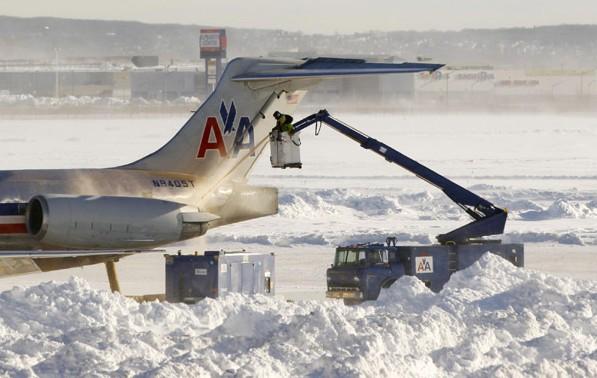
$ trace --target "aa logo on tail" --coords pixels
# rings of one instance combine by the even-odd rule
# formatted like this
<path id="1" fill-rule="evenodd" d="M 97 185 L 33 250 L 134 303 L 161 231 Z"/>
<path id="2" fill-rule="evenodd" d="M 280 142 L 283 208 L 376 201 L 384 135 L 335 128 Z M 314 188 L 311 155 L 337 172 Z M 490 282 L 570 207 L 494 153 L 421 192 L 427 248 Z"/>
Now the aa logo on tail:
<path id="1" fill-rule="evenodd" d="M 232 157 L 236 157 L 241 149 L 247 149 L 252 150 L 254 147 L 254 129 L 248 116 L 241 116 L 238 121 L 235 129 L 235 123 L 237 111 L 233 100 L 228 109 L 222 99 L 220 109 L 220 120 L 215 116 L 209 116 L 206 120 L 196 158 L 204 158 L 210 150 L 215 150 L 213 153 L 217 152 L 221 158 Z M 234 142 L 232 146 L 232 151 L 227 151 L 226 144 L 224 138 L 234 133 Z"/>

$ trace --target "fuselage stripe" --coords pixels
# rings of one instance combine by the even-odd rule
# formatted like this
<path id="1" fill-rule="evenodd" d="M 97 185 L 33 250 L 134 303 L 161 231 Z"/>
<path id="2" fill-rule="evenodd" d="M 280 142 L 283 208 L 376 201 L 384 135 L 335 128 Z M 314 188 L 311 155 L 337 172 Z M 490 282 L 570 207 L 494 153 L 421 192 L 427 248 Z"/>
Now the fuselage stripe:
<path id="1" fill-rule="evenodd" d="M 0 224 L 12 224 L 25 223 L 25 216 L 21 215 L 9 216 L 4 216 L 0 215 Z"/>
<path id="2" fill-rule="evenodd" d="M 26 224 L 24 223 L 17 223 L 15 224 L 0 224 L 0 234 L 26 234 L 27 232 Z"/>
<path id="3" fill-rule="evenodd" d="M 0 203 L 0 216 L 9 216 L 24 215 L 25 213 L 26 208 L 27 204 L 25 203 Z"/>

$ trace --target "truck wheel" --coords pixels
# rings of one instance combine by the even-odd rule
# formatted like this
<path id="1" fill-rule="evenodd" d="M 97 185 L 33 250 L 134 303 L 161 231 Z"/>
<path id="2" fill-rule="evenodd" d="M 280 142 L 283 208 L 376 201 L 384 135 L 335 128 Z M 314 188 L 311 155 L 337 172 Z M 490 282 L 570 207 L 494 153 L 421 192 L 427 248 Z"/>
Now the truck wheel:
<path id="1" fill-rule="evenodd" d="M 349 306 L 361 304 L 361 303 L 365 301 L 361 299 L 351 299 L 345 298 L 344 300 L 343 298 L 344 305 Z"/>

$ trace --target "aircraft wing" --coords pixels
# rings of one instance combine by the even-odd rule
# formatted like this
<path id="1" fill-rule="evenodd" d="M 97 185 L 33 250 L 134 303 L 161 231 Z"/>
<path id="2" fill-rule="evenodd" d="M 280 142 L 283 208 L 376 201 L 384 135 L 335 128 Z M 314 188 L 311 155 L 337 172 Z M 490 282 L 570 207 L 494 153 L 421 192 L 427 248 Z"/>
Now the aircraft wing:
<path id="1" fill-rule="evenodd" d="M 247 81 L 318 78 L 328 78 L 346 76 L 387 74 L 429 72 L 433 72 L 444 66 L 443 64 L 419 63 L 382 63 L 368 62 L 362 59 L 327 58 L 322 57 L 316 58 L 308 59 L 303 63 L 291 68 L 251 71 L 236 76 L 231 80 L 236 81 Z"/>
<path id="2" fill-rule="evenodd" d="M 107 250 L 16 250 L 12 251 L 8 250 L 0 250 L 0 258 L 20 258 L 18 257 L 43 258 L 70 257 L 87 256 L 116 255 L 128 255 L 142 253 L 156 253 L 158 252 L 165 253 L 165 250 L 161 249 L 133 250 L 135 249 L 128 250 L 124 249 L 120 250 L 116 249 L 112 250 L 105 249 Z"/>
<path id="3" fill-rule="evenodd" d="M 143 253 L 165 253 L 164 249 L 148 249 L 146 250 L 66 250 L 44 251 L 27 250 L 19 251 L 0 251 L 0 277 L 4 277 L 22 274 L 38 272 L 44 272 L 79 267 L 112 261 L 116 261 L 120 258 L 134 254 Z"/>

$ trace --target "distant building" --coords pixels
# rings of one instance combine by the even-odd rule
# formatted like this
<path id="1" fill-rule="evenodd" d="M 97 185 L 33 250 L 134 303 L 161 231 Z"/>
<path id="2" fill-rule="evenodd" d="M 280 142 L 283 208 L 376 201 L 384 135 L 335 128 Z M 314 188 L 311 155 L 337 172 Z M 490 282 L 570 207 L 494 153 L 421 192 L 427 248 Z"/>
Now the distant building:
<path id="1" fill-rule="evenodd" d="M 163 67 L 139 68 L 128 66 L 121 66 L 95 64 L 91 69 L 88 65 L 66 65 L 56 66 L 47 64 L 45 65 L 27 65 L 0 69 L 0 93 L 16 95 L 32 95 L 38 97 L 90 96 L 97 97 L 141 98 L 164 100 L 170 100 L 180 97 L 197 97 L 205 95 L 203 74 L 195 66 L 175 67 Z M 153 64 L 157 62 L 156 57 L 140 57 L 139 64 Z"/>
<path id="2" fill-rule="evenodd" d="M 465 95 L 485 93 L 494 96 L 533 96 L 537 97 L 586 96 L 597 94 L 597 70 L 576 70 L 518 69 L 506 69 L 483 66 L 476 67 L 472 66 L 448 66 L 432 74 L 425 73 L 417 74 L 416 79 L 416 92 L 420 94 Z"/>
<path id="3" fill-rule="evenodd" d="M 130 79 L 131 97 L 136 98 L 167 100 L 171 100 L 180 97 L 187 97 L 198 96 L 204 86 L 204 74 L 194 71 L 178 71 L 174 72 L 162 71 L 129 71 Z"/>

